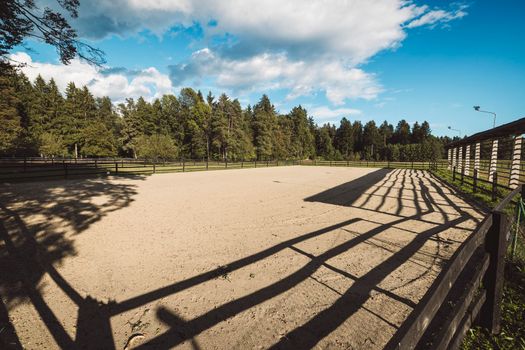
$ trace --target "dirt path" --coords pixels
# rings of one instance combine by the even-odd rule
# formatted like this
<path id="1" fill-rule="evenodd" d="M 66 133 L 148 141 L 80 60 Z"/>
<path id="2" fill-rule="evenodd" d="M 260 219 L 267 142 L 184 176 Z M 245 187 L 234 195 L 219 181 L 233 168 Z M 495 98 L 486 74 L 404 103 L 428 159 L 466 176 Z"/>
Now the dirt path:
<path id="1" fill-rule="evenodd" d="M 483 216 L 423 171 L 316 167 L 269 168 L 158 175 L 147 177 L 65 181 L 4 186 L 0 187 L 0 294 L 22 345 L 28 349 L 85 348 L 100 349 L 165 348 L 202 349 L 331 348 L 340 349 L 380 349 L 385 345 L 427 290 L 445 262 Z"/>

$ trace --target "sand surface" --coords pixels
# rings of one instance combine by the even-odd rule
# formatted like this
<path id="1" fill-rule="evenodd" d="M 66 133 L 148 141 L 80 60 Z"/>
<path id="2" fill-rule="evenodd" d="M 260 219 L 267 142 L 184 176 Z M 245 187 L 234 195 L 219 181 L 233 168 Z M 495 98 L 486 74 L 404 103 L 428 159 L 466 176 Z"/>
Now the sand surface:
<path id="1" fill-rule="evenodd" d="M 299 166 L 155 175 L 146 177 L 73 180 L 0 186 L 0 296 L 23 347 L 29 349 L 166 349 L 302 349 L 306 348 L 339 349 L 382 349 L 428 289 L 445 263 L 484 216 L 424 171 Z"/>

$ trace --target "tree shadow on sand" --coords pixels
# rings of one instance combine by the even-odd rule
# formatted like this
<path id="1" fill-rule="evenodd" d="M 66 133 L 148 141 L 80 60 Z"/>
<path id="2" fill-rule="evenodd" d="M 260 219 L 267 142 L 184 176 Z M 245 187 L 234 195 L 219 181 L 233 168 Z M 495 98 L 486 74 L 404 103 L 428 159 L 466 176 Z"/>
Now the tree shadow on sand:
<path id="1" fill-rule="evenodd" d="M 88 298 L 81 297 L 57 271 L 54 266 L 68 256 L 76 255 L 74 241 L 75 235 L 80 234 L 93 224 L 112 212 L 129 206 L 136 192 L 136 185 L 132 183 L 117 183 L 104 178 L 65 181 L 49 181 L 11 185 L 5 184 L 0 186 L 0 293 L 4 302 L 0 306 L 0 327 L 11 333 L 8 341 L 0 336 L 0 344 L 4 341 L 11 348 L 20 348 L 8 321 L 8 312 L 21 303 L 30 301 L 56 341 L 61 348 L 74 348 L 74 342 L 64 330 L 60 322 L 44 300 L 40 284 L 46 274 L 78 305 L 90 305 Z M 130 179 L 140 180 L 143 176 L 135 176 Z"/>

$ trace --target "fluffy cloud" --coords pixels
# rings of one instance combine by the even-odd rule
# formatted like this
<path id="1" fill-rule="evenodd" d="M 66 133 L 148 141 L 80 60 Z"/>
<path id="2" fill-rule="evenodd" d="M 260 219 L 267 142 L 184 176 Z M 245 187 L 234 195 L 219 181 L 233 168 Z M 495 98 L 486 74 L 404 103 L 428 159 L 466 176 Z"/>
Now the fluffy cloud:
<path id="1" fill-rule="evenodd" d="M 136 98 L 142 96 L 147 99 L 158 97 L 166 93 L 172 93 L 173 89 L 171 81 L 167 75 L 160 73 L 157 69 L 152 67 L 127 74 L 125 70 L 121 68 L 113 69 L 100 69 L 79 60 L 73 60 L 70 65 L 34 62 L 28 54 L 21 52 L 11 55 L 12 60 L 26 64 L 22 69 L 30 80 L 34 80 L 39 74 L 46 80 L 53 78 L 60 90 L 64 91 L 68 83 L 72 81 L 78 86 L 86 85 L 95 96 L 109 96 L 114 101 L 122 101 L 127 97 Z"/>
<path id="2" fill-rule="evenodd" d="M 170 66 L 170 77 L 174 83 L 181 86 L 185 83 L 191 84 L 205 78 L 212 78 L 219 88 L 242 93 L 275 89 L 288 89 L 288 99 L 315 93 L 320 90 L 324 92 L 329 100 L 335 104 L 343 104 L 345 100 L 354 98 L 373 99 L 382 89 L 373 76 L 360 69 L 347 67 L 340 61 L 333 61 L 325 59 L 311 61 L 291 60 L 284 54 L 273 54 L 265 53 L 243 59 L 229 59 L 220 56 L 208 48 L 195 52 L 188 63 Z"/>
<path id="3" fill-rule="evenodd" d="M 426 5 L 419 5 L 410 0 L 376 0 L 372 1 L 354 0 L 222 0 L 92 0 L 81 2 L 79 17 L 74 23 L 82 36 L 90 38 L 102 38 L 114 34 L 122 36 L 132 35 L 148 30 L 161 36 L 172 28 L 199 26 L 198 46 L 207 48 L 196 52 L 184 63 L 170 67 L 170 78 L 175 86 L 212 80 L 217 87 L 237 92 L 264 91 L 268 89 L 289 89 L 289 99 L 322 91 L 333 104 L 343 104 L 349 99 L 374 99 L 382 90 L 374 75 L 364 71 L 362 66 L 372 57 L 381 51 L 398 48 L 411 28 L 444 24 L 466 15 L 465 6 L 452 3 L 447 9 L 431 8 Z M 99 83 L 100 89 L 108 89 L 113 83 L 123 87 L 124 77 L 118 74 Z M 132 82 L 125 86 L 135 91 Z M 142 82 L 141 89 L 150 84 Z M 168 86 L 164 80 L 161 86 Z"/>
<path id="4" fill-rule="evenodd" d="M 105 35 L 116 34 L 123 35 L 136 33 L 146 29 L 161 35 L 173 26 L 184 25 L 189 26 L 197 22 L 203 24 L 206 37 L 219 36 L 227 33 L 236 36 L 243 50 L 276 51 L 284 50 L 289 54 L 295 56 L 337 55 L 346 61 L 355 64 L 361 63 L 381 50 L 397 47 L 406 35 L 404 28 L 449 21 L 464 16 L 464 6 L 449 11 L 438 9 L 431 10 L 425 5 L 419 6 L 407 0 L 383 0 L 373 1 L 351 0 L 312 0 L 308 1 L 296 0 L 227 0 L 221 1 L 207 0 L 92 0 L 81 2 L 80 14 L 77 24 L 84 36 L 101 38 Z M 206 26 L 211 20 L 215 25 Z"/>
<path id="5" fill-rule="evenodd" d="M 459 19 L 467 15 L 465 9 L 468 8 L 464 5 L 461 5 L 456 9 L 452 11 L 446 11 L 438 9 L 426 12 L 418 18 L 412 21 L 406 25 L 406 28 L 411 28 L 423 26 L 427 25 L 430 26 L 434 26 L 438 24 L 445 24 L 456 19 Z"/>
<path id="6" fill-rule="evenodd" d="M 338 108 L 332 109 L 328 107 L 324 106 L 318 106 L 316 107 L 309 107 L 308 109 L 309 115 L 313 116 L 317 121 L 327 122 L 338 121 L 343 117 L 355 116 L 363 113 L 359 109 L 346 108 Z"/>

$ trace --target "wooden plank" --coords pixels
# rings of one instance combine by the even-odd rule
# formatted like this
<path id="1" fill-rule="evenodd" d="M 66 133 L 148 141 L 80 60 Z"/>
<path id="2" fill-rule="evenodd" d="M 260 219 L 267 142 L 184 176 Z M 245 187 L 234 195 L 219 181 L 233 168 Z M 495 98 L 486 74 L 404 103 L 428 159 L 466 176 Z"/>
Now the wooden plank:
<path id="1" fill-rule="evenodd" d="M 464 317 L 459 328 L 454 337 L 450 343 L 449 350 L 454 350 L 459 349 L 466 333 L 469 330 L 476 319 L 482 307 L 486 300 L 486 293 L 484 290 L 477 298 L 475 302 L 471 304 L 471 308 Z"/>
<path id="2" fill-rule="evenodd" d="M 490 264 L 483 280 L 483 284 L 487 292 L 487 299 L 482 310 L 482 317 L 480 320 L 480 325 L 486 328 L 494 334 L 500 333 L 501 323 L 501 308 L 500 306 L 502 297 L 504 277 L 505 256 L 507 248 L 507 219 L 504 213 L 498 212 L 493 212 L 493 224 L 486 236 L 485 248 L 490 257 Z"/>
<path id="3" fill-rule="evenodd" d="M 413 321 L 405 324 L 397 331 L 401 338 L 395 345 L 391 343 L 396 340 L 396 336 L 387 344 L 387 348 L 393 347 L 399 349 L 414 349 L 436 313 L 439 309 L 457 278 L 478 247 L 485 241 L 485 237 L 489 229 L 492 225 L 492 216 L 488 215 L 479 227 L 463 244 L 455 253 L 448 268 L 443 272 L 440 275 L 413 311 L 409 318 L 414 317 Z"/>
<path id="4" fill-rule="evenodd" d="M 483 276 L 487 270 L 489 265 L 489 255 L 485 253 L 480 263 L 477 267 L 471 278 L 467 283 L 467 287 L 461 295 L 458 302 L 450 313 L 453 317 L 447 322 L 448 326 L 441 328 L 435 338 L 437 340 L 430 349 L 437 350 L 445 350 L 456 333 L 474 298 L 480 287 Z"/>
<path id="5" fill-rule="evenodd" d="M 524 185 L 519 185 L 514 189 L 501 201 L 499 203 L 494 209 L 493 211 L 495 212 L 502 213 L 505 208 L 514 197 L 518 195 L 521 191 L 521 187 Z"/>

